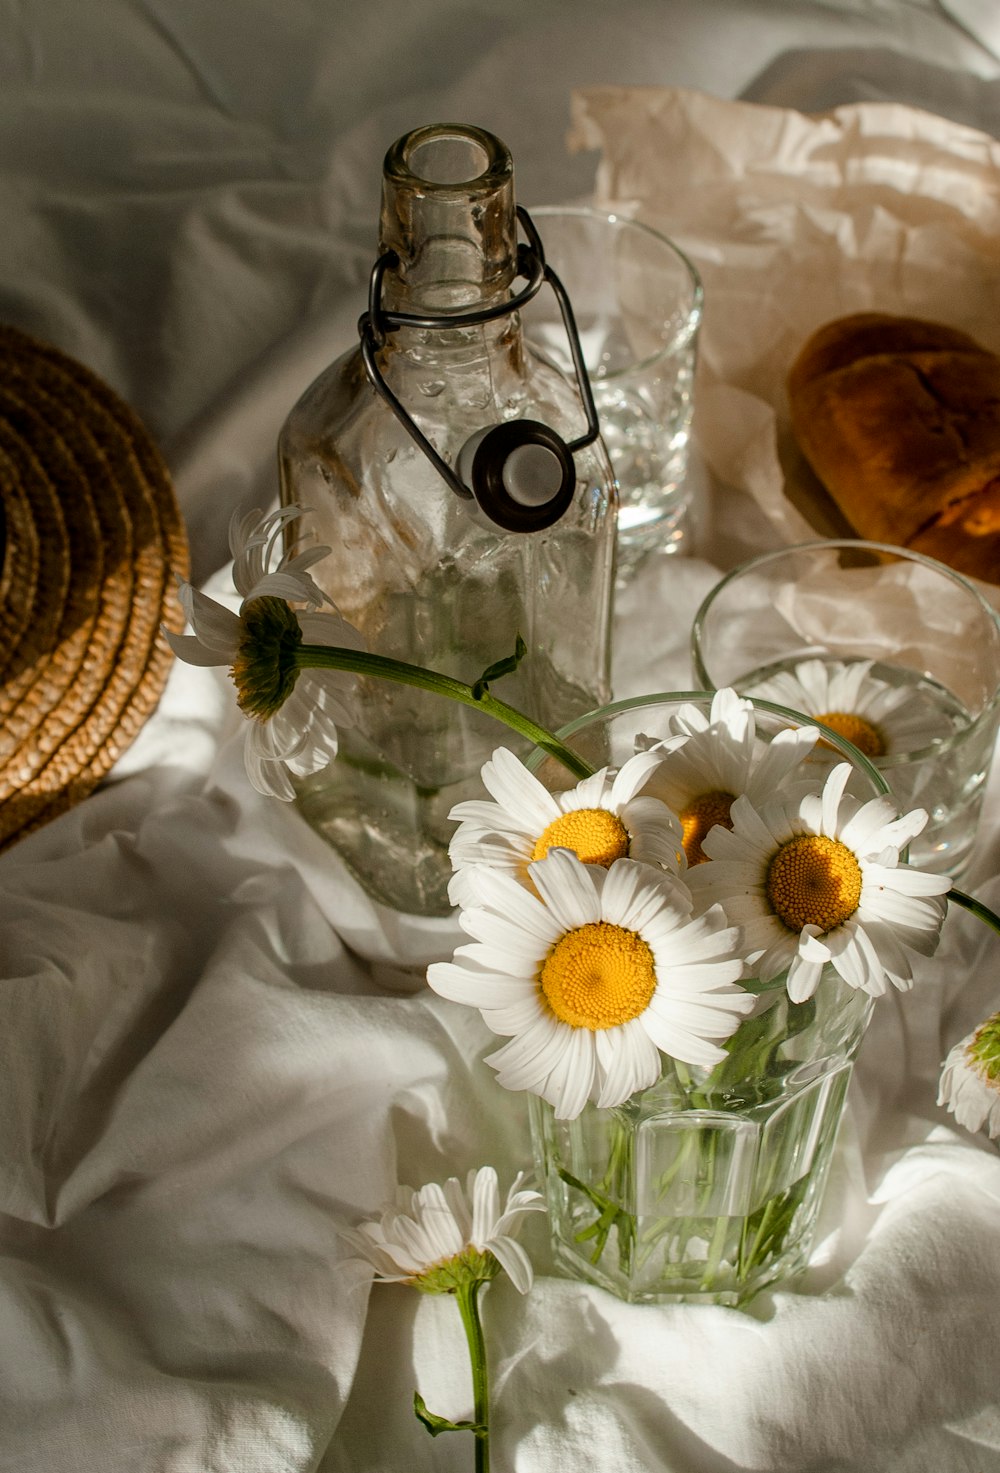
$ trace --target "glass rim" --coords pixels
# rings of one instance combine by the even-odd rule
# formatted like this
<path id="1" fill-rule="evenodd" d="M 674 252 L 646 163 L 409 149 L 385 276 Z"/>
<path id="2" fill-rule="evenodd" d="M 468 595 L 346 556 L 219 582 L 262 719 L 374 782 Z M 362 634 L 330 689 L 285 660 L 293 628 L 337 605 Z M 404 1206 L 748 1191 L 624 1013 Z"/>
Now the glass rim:
<path id="1" fill-rule="evenodd" d="M 543 205 L 532 208 L 529 212 L 533 221 L 556 217 L 574 218 L 605 224 L 622 226 L 645 235 L 666 247 L 687 272 L 692 289 L 692 300 L 677 331 L 670 341 L 652 353 L 622 368 L 612 369 L 602 375 L 597 382 L 606 383 L 647 368 L 664 358 L 679 352 L 694 340 L 700 328 L 704 311 L 704 288 L 700 273 L 691 258 L 676 242 L 654 227 L 623 213 L 591 206 L 573 206 Z M 545 248 L 544 230 L 540 228 L 539 233 Z"/>
<path id="2" fill-rule="evenodd" d="M 695 675 L 710 689 L 715 689 L 702 653 L 702 632 L 710 610 L 718 597 L 736 580 L 747 573 L 792 554 L 812 551 L 846 549 L 887 553 L 898 559 L 921 565 L 933 573 L 941 574 L 964 593 L 969 595 L 987 619 L 1000 653 L 1000 615 L 967 577 L 928 555 L 893 544 L 851 537 L 810 540 L 786 545 L 748 558 L 725 573 L 703 598 L 692 620 L 689 649 Z M 1000 678 L 983 704 L 981 710 L 964 726 L 950 735 L 904 753 L 890 754 L 874 759 L 880 769 L 906 766 L 933 756 L 939 756 L 966 742 L 994 717 L 1000 707 Z M 823 727 L 824 734 L 831 729 Z"/>
<path id="3" fill-rule="evenodd" d="M 869 780 L 876 796 L 891 796 L 890 786 L 879 769 L 853 744 L 812 717 L 768 701 L 748 696 L 740 696 L 753 704 L 754 709 L 782 718 L 797 727 L 806 726 L 816 728 L 828 745 L 835 746 L 845 758 Z M 555 734 L 562 741 L 566 742 L 581 729 L 593 724 L 599 719 L 607 719 L 647 705 L 676 705 L 700 703 L 710 705 L 717 691 L 712 690 L 655 692 L 616 700 L 585 713 L 558 729 Z M 526 769 L 534 774 L 543 761 L 553 755 L 536 746 L 525 760 Z"/>
<path id="4" fill-rule="evenodd" d="M 513 169 L 512 157 L 505 143 L 489 131 L 472 124 L 426 124 L 410 130 L 395 140 L 385 153 L 382 171 L 397 183 L 408 187 L 419 186 L 422 192 L 444 199 L 491 193 L 501 184 L 512 177 Z M 458 180 L 437 180 L 426 177 L 412 161 L 423 150 L 436 145 L 458 142 L 469 145 L 470 149 L 478 149 L 481 155 L 477 173 L 469 178 Z"/>

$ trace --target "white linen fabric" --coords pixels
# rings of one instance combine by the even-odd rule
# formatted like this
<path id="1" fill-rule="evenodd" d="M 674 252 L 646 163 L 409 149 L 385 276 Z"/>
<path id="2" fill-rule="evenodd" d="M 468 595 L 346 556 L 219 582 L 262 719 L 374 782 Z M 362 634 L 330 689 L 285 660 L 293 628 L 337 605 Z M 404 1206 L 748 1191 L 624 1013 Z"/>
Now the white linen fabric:
<path id="1" fill-rule="evenodd" d="M 481 1058 L 490 1041 L 476 1015 L 414 987 L 421 965 L 455 940 L 453 924 L 415 924 L 371 905 L 292 809 L 254 794 L 242 771 L 240 721 L 225 674 L 176 666 L 159 710 L 108 782 L 84 803 L 0 856 L 0 1465 L 18 1473 L 367 1473 L 468 1468 L 468 1437 L 428 1438 L 411 1414 L 413 1388 L 444 1416 L 470 1414 L 465 1344 L 454 1302 L 380 1284 L 342 1260 L 337 1227 L 376 1213 L 400 1181 L 416 1186 L 491 1161 L 505 1186 L 530 1157 L 524 1100 L 501 1091 Z M 406 127 L 456 117 L 491 127 L 512 145 L 525 203 L 578 197 L 592 185 L 595 159 L 563 151 L 573 86 L 672 83 L 803 108 L 888 96 L 1000 133 L 1000 61 L 973 27 L 975 7 L 885 0 L 655 0 L 611 6 L 583 0 L 318 4 L 176 0 L 0 0 L 5 42 L 0 54 L 0 315 L 83 359 L 135 405 L 167 451 L 192 537 L 199 579 L 226 588 L 224 531 L 232 510 L 274 500 L 273 444 L 284 413 L 313 374 L 351 341 L 373 249 L 381 153 Z M 497 1473 L 551 1473 L 582 1464 L 627 1473 L 989 1473 L 1000 1468 L 1000 1156 L 935 1106 L 937 1070 L 947 1048 L 997 1003 L 997 938 L 960 913 L 910 995 L 882 1000 L 860 1058 L 817 1251 L 806 1275 L 739 1310 L 632 1306 L 553 1275 L 542 1221 L 526 1224 L 537 1284 L 524 1300 L 501 1278 L 485 1297 Z M 615 693 L 687 686 L 686 628 L 720 568 L 770 534 L 749 497 L 714 519 L 708 482 L 697 557 L 649 563 L 618 604 Z M 969 888 L 1000 906 L 996 782 Z"/>

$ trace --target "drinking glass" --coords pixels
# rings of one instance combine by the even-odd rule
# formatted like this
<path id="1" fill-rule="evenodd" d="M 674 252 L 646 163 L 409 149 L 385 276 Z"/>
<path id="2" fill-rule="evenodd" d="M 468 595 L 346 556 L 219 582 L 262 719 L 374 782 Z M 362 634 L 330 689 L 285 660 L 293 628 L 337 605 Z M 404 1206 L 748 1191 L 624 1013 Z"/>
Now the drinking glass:
<path id="1" fill-rule="evenodd" d="M 618 577 L 623 582 L 648 551 L 679 551 L 688 532 L 688 513 L 692 494 L 687 477 L 698 334 L 702 315 L 703 290 L 696 268 L 673 242 L 641 222 L 593 209 L 544 207 L 531 210 L 546 256 L 570 296 L 605 442 L 619 486 Z M 565 331 L 552 293 L 541 292 L 522 313 L 527 341 L 569 374 L 572 370 Z"/>
<path id="2" fill-rule="evenodd" d="M 833 538 L 797 545 L 758 556 L 734 569 L 709 593 L 696 615 L 692 633 L 692 660 L 697 680 L 709 688 L 732 686 L 749 696 L 766 698 L 818 718 L 860 746 L 882 773 L 901 809 L 926 808 L 930 817 L 924 832 L 910 845 L 910 862 L 918 867 L 958 876 L 971 857 L 1000 715 L 1000 623 L 994 610 L 969 581 L 935 560 L 885 544 Z"/>

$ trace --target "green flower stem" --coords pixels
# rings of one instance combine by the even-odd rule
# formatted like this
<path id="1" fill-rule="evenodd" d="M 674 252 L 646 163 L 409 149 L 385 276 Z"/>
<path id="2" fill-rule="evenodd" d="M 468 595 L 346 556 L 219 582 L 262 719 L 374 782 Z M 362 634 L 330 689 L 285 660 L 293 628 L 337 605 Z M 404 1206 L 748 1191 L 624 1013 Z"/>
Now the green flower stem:
<path id="1" fill-rule="evenodd" d="M 988 907 L 976 899 L 952 887 L 946 897 L 967 910 L 995 931 L 1000 933 L 1000 918 Z"/>
<path id="2" fill-rule="evenodd" d="M 303 644 L 294 653 L 295 664 L 300 668 L 319 668 L 336 669 L 359 675 L 376 677 L 427 690 L 483 711 L 521 735 L 561 763 L 579 780 L 591 776 L 594 769 L 562 743 L 556 735 L 482 688 L 477 692 L 471 685 L 433 671 L 386 657 L 339 647 Z"/>
<path id="3" fill-rule="evenodd" d="M 763 1210 L 748 1251 L 745 1244 L 750 1218 L 744 1220 L 742 1250 L 740 1265 L 740 1273 L 744 1279 L 758 1265 L 758 1257 L 765 1242 L 771 1225 L 771 1219 L 779 1203 L 779 1194 L 769 1198 Z"/>
<path id="4" fill-rule="evenodd" d="M 720 1269 L 730 1222 L 729 1218 L 721 1214 L 717 1218 L 700 1285 L 703 1292 L 717 1288 L 716 1280 Z"/>
<path id="5" fill-rule="evenodd" d="M 715 1108 L 709 1097 L 701 1090 L 695 1087 L 693 1075 L 687 1067 L 680 1060 L 672 1059 L 676 1076 L 688 1103 L 697 1109 L 711 1110 Z"/>
<path id="6" fill-rule="evenodd" d="M 475 1450 L 474 1473 L 489 1473 L 489 1394 L 485 1342 L 478 1307 L 478 1296 L 483 1280 L 460 1283 L 455 1292 L 468 1343 L 472 1374 L 474 1401 L 473 1422 L 478 1430 L 474 1432 Z"/>

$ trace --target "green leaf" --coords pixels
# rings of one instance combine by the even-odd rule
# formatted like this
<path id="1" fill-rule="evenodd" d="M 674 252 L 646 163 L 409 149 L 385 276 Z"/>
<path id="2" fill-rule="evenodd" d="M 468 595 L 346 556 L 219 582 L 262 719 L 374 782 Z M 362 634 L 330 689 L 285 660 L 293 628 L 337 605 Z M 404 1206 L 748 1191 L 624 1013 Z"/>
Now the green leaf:
<path id="1" fill-rule="evenodd" d="M 742 978 L 739 984 L 742 990 L 757 995 L 772 991 L 779 995 L 786 990 L 786 974 L 782 974 L 777 978 L 764 982 L 757 978 Z"/>
<path id="2" fill-rule="evenodd" d="M 762 1013 L 745 1020 L 725 1044 L 727 1058 L 717 1066 L 700 1091 L 705 1097 L 715 1099 L 721 1094 L 742 1092 L 760 1087 L 766 1079 L 780 1076 L 790 1066 L 781 1064 L 777 1056 L 783 1044 L 810 1026 L 815 1017 L 816 1005 L 813 998 L 796 1004 L 785 996 L 782 989 L 775 1002 Z"/>
<path id="3" fill-rule="evenodd" d="M 812 1178 L 811 1169 L 784 1192 L 773 1197 L 744 1222 L 739 1253 L 739 1273 L 745 1278 L 756 1268 L 781 1251 L 786 1237 Z"/>
<path id="4" fill-rule="evenodd" d="M 602 1256 L 612 1228 L 617 1228 L 620 1260 L 626 1272 L 636 1235 L 636 1224 L 634 1216 L 608 1197 L 586 1185 L 561 1166 L 558 1173 L 565 1183 L 585 1195 L 598 1210 L 599 1216 L 575 1233 L 574 1240 L 581 1243 L 594 1239 L 594 1248 L 590 1261 L 596 1264 Z"/>
<path id="5" fill-rule="evenodd" d="M 772 1006 L 762 1013 L 743 1021 L 737 1031 L 723 1044 L 728 1057 L 718 1065 L 702 1088 L 705 1094 L 720 1092 L 736 1087 L 755 1075 L 763 1066 L 768 1055 L 780 1042 L 783 1035 L 783 1015 Z"/>
<path id="6" fill-rule="evenodd" d="M 791 1037 L 805 1030 L 814 1021 L 816 1013 L 816 1004 L 814 998 L 809 998 L 799 1003 L 789 1001 L 787 1010 L 786 1029 L 785 1037 Z"/>
<path id="7" fill-rule="evenodd" d="M 478 1436 L 484 1436 L 487 1430 L 484 1425 L 470 1421 L 462 1421 L 456 1422 L 429 1411 L 421 1395 L 415 1390 L 414 1395 L 414 1414 L 432 1436 L 437 1436 L 444 1432 L 455 1431 L 469 1431 Z"/>
<path id="8" fill-rule="evenodd" d="M 515 671 L 527 652 L 527 646 L 519 633 L 516 637 L 514 654 L 498 661 L 488 667 L 474 684 L 472 690 L 474 699 L 479 700 L 487 693 L 491 682 Z"/>

